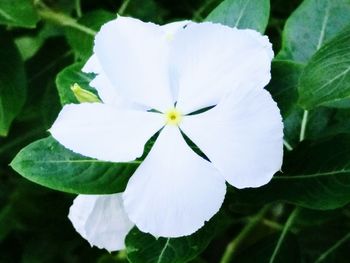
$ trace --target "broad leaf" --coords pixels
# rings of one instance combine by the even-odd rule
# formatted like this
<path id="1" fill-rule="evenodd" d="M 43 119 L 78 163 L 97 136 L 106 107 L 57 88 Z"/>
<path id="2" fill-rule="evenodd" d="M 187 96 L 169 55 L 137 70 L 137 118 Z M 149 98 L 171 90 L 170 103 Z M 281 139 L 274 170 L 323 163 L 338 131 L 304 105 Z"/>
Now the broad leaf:
<path id="1" fill-rule="evenodd" d="M 206 20 L 209 21 L 219 23 L 233 27 L 236 27 L 242 29 L 254 29 L 262 33 L 265 31 L 268 22 L 270 11 L 270 0 L 225 0 L 220 4 L 207 16 Z"/>
<path id="2" fill-rule="evenodd" d="M 288 202 L 297 204 L 307 208 L 325 210 L 338 208 L 350 202 L 350 135 L 340 135 L 326 139 L 321 142 L 317 142 L 311 143 L 307 142 L 303 143 L 299 147 L 286 157 L 286 161 L 282 173 L 274 177 L 270 183 L 260 188 L 235 191 L 236 198 L 240 198 L 241 202 L 257 203 L 261 203 L 279 200 L 283 200 Z"/>
<path id="3" fill-rule="evenodd" d="M 327 106 L 346 107 L 350 107 L 350 26 L 331 41 L 322 47 L 311 59 L 305 68 L 300 80 L 299 95 L 300 93 L 299 103 L 304 109 L 311 109 L 323 105 Z"/>
<path id="4" fill-rule="evenodd" d="M 305 0 L 295 11 L 289 18 L 286 23 L 283 33 L 283 38 L 282 49 L 276 58 L 280 59 L 293 60 L 299 62 L 307 62 L 310 58 L 322 45 L 344 29 L 346 25 L 350 24 L 350 0 Z"/>
<path id="5" fill-rule="evenodd" d="M 280 109 L 283 116 L 287 116 L 292 108 L 297 102 L 298 96 L 297 88 L 299 84 L 299 79 L 302 71 L 303 65 L 289 61 L 274 61 L 272 64 L 271 74 L 272 78 L 270 82 L 267 87 L 274 99 L 277 103 Z"/>
<path id="6" fill-rule="evenodd" d="M 20 111 L 23 105 L 25 100 L 26 90 L 26 78 L 24 68 L 24 64 L 22 59 L 16 47 L 13 42 L 4 36 L 0 38 L 0 99 L 0 136 L 6 136 L 10 127 L 11 123 Z"/>
<path id="7" fill-rule="evenodd" d="M 140 231 L 135 227 L 130 231 L 125 240 L 127 256 L 130 262 L 135 263 L 184 263 L 193 259 L 201 253 L 208 245 L 213 238 L 220 232 L 225 230 L 229 224 L 227 216 L 225 213 L 220 212 L 200 229 L 192 235 L 178 238 L 156 238 L 149 234 L 144 233 Z"/>
<path id="8" fill-rule="evenodd" d="M 67 28 L 66 31 L 67 40 L 73 49 L 76 55 L 79 57 L 86 59 L 92 54 L 93 46 L 94 35 L 90 33 L 85 32 L 72 28 Z M 101 10 L 97 10 L 90 13 L 85 14 L 83 17 L 78 20 L 79 23 L 93 30 L 98 31 L 103 24 L 115 18 L 116 16 L 109 12 Z"/>
<path id="9" fill-rule="evenodd" d="M 27 0 L 0 0 L 0 24 L 4 24 L 6 25 L 24 27 L 31 28 L 35 27 L 36 23 L 38 22 L 39 18 L 35 10 L 33 5 L 33 1 Z"/>
<path id="10" fill-rule="evenodd" d="M 54 189 L 66 192 L 85 194 L 109 194 L 123 191 L 129 178 L 138 166 L 139 162 L 135 161 L 130 163 L 112 163 L 84 157 L 65 148 L 52 138 L 48 137 L 37 141 L 22 149 L 11 163 L 11 167 L 25 178 L 41 185 Z"/>
<path id="11" fill-rule="evenodd" d="M 97 92 L 89 86 L 89 82 L 93 79 L 94 74 L 87 74 L 82 72 L 83 63 L 76 63 L 65 68 L 57 75 L 56 80 L 56 84 L 60 98 L 61 104 L 63 105 L 71 103 L 78 103 L 78 102 L 70 87 L 76 83 L 83 88 L 92 92 Z"/>

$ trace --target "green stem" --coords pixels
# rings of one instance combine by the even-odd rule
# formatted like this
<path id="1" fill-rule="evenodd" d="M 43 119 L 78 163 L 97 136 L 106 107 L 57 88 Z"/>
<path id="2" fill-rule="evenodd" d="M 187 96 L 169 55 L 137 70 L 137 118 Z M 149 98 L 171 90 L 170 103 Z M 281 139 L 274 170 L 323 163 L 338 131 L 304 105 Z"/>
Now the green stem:
<path id="1" fill-rule="evenodd" d="M 288 151 L 292 151 L 293 149 L 293 148 L 285 138 L 283 142 L 285 147 Z"/>
<path id="2" fill-rule="evenodd" d="M 128 6 L 130 2 L 130 0 L 124 0 L 117 13 L 120 15 L 123 15 Z"/>
<path id="3" fill-rule="evenodd" d="M 79 0 L 75 0 L 76 9 L 77 17 L 80 17 L 78 18 L 82 17 L 82 16 L 81 1 Z"/>
<path id="4" fill-rule="evenodd" d="M 45 20 L 50 21 L 54 23 L 59 25 L 73 28 L 92 36 L 94 36 L 97 32 L 93 30 L 92 29 L 80 24 L 73 18 L 62 13 L 59 13 L 52 10 L 43 3 L 41 1 L 37 0 L 35 3 L 39 15 Z"/>
<path id="5" fill-rule="evenodd" d="M 269 263 L 273 263 L 275 261 L 276 257 L 278 254 L 282 244 L 287 234 L 295 219 L 298 215 L 300 211 L 299 207 L 295 208 L 288 218 L 285 224 L 281 234 L 275 248 L 271 257 Z"/>
<path id="6" fill-rule="evenodd" d="M 213 0 L 208 0 L 195 12 L 194 12 L 193 16 L 193 20 L 196 21 L 201 21 L 203 20 L 202 13 L 212 4 Z"/>
<path id="7" fill-rule="evenodd" d="M 315 262 L 316 263 L 322 262 L 323 261 L 332 253 L 338 248 L 350 239 L 350 232 L 343 237 L 343 238 L 339 240 L 327 250 L 319 256 Z"/>
<path id="8" fill-rule="evenodd" d="M 237 250 L 241 244 L 252 231 L 258 225 L 265 215 L 268 210 L 271 208 L 268 204 L 267 206 L 265 206 L 252 218 L 250 220 L 244 227 L 241 232 L 237 235 L 235 239 L 230 242 L 227 246 L 225 251 L 221 259 L 220 263 L 227 263 L 231 262 L 232 259 L 237 251 Z"/>
<path id="9" fill-rule="evenodd" d="M 305 139 L 306 125 L 307 127 L 308 117 L 308 113 L 310 113 L 306 110 L 305 109 L 303 116 L 302 122 L 301 125 L 300 136 L 299 140 L 300 142 L 304 140 Z"/>
<path id="10" fill-rule="evenodd" d="M 262 223 L 270 228 L 275 230 L 278 231 L 282 231 L 283 229 L 283 225 L 280 224 L 274 221 L 268 219 L 264 219 L 263 218 Z"/>

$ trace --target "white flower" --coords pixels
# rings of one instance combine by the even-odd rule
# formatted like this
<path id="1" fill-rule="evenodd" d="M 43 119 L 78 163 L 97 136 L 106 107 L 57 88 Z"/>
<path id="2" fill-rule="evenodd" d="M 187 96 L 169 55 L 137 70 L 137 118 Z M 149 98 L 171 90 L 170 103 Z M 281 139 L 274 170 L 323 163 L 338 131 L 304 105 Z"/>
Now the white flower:
<path id="1" fill-rule="evenodd" d="M 122 249 L 124 237 L 134 224 L 142 231 L 150 233 L 155 236 L 178 237 L 191 234 L 203 226 L 221 207 L 226 191 L 225 181 L 238 188 L 259 187 L 269 182 L 273 174 L 281 168 L 283 149 L 283 127 L 280 114 L 276 104 L 264 87 L 270 81 L 270 66 L 273 55 L 271 45 L 266 37 L 252 30 L 242 30 L 212 23 L 195 23 L 186 21 L 160 26 L 125 17 L 119 17 L 102 27 L 95 40 L 94 53 L 82 70 L 98 74 L 90 84 L 96 88 L 103 103 L 88 103 L 65 105 L 51 129 L 52 136 L 66 147 L 83 155 L 106 161 L 125 162 L 134 160 L 143 154 L 145 144 L 156 132 L 161 131 L 153 147 L 146 158 L 131 177 L 124 193 L 107 196 L 78 196 L 71 208 L 69 217 L 78 232 L 92 244 L 111 250 Z M 182 133 L 189 137 L 211 161 L 201 158 L 186 143 Z M 213 108 L 198 114 L 189 114 L 209 107 Z"/>

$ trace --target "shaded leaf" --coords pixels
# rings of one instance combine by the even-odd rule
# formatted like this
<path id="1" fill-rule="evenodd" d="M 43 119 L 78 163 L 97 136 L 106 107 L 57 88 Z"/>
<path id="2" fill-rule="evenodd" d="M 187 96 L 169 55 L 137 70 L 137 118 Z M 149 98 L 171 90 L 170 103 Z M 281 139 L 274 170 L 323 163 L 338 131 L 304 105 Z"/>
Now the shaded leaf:
<path id="1" fill-rule="evenodd" d="M 238 255 L 235 259 L 236 262 L 253 263 L 259 262 L 260 263 L 270 263 L 270 259 L 279 237 L 278 233 L 274 235 L 270 235 L 263 239 L 248 247 Z M 288 234 L 284 240 L 281 248 L 274 262 L 293 263 L 301 262 L 300 249 L 297 240 L 294 235 Z"/>
<path id="2" fill-rule="evenodd" d="M 19 113 L 25 101 L 26 93 L 26 78 L 25 74 L 23 61 L 16 47 L 13 42 L 6 37 L 2 36 L 0 39 L 0 87 L 0 136 L 6 136 L 11 124 L 14 119 Z"/>
<path id="3" fill-rule="evenodd" d="M 299 84 L 299 79 L 303 68 L 302 64 L 295 63 L 291 61 L 277 61 L 272 62 L 272 67 L 271 72 L 272 78 L 270 82 L 267 87 L 274 99 L 276 101 L 281 112 L 284 117 L 288 115 L 297 101 L 298 97 L 298 93 L 297 88 Z"/>

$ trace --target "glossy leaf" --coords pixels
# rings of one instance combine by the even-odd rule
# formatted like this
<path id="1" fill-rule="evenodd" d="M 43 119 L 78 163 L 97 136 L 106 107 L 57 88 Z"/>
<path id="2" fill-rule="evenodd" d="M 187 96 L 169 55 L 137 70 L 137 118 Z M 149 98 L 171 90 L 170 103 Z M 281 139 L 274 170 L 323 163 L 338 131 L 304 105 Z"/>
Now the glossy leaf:
<path id="1" fill-rule="evenodd" d="M 96 93 L 96 90 L 90 87 L 89 83 L 93 78 L 94 74 L 87 74 L 81 71 L 84 64 L 82 63 L 76 63 L 65 68 L 57 75 L 56 80 L 56 84 L 60 98 L 61 104 L 63 105 L 71 103 L 78 103 L 78 101 L 71 90 L 71 86 L 76 83 L 84 89 L 91 91 Z"/>
<path id="2" fill-rule="evenodd" d="M 322 45 L 344 29 L 346 25 L 350 24 L 350 0 L 305 0 L 302 3 L 287 20 L 283 33 L 283 38 L 282 49 L 276 58 L 280 59 L 293 60 L 299 62 L 307 62 L 311 57 Z"/>
<path id="3" fill-rule="evenodd" d="M 35 10 L 33 5 L 33 1 L 25 0 L 0 0 L 0 24 L 4 24 L 6 25 L 22 27 L 31 28 L 35 27 L 37 22 L 38 22 L 39 18 Z"/>
<path id="4" fill-rule="evenodd" d="M 6 136 L 13 120 L 17 116 L 21 109 L 24 103 L 26 94 L 26 78 L 24 68 L 24 64 L 22 59 L 16 47 L 13 42 L 4 36 L 0 38 L 0 86 L 0 136 Z"/>
<path id="5" fill-rule="evenodd" d="M 225 0 L 220 4 L 207 16 L 206 21 L 209 21 L 219 23 L 233 27 L 236 27 L 242 29 L 254 29 L 262 33 L 265 31 L 268 22 L 270 11 L 270 0 Z"/>
<path id="6" fill-rule="evenodd" d="M 300 80 L 299 95 L 300 93 L 299 104 L 306 109 L 311 109 L 322 105 L 327 106 L 346 107 L 350 107 L 350 26 L 331 41 L 322 47 L 311 59 L 305 68 Z"/>
<path id="7" fill-rule="evenodd" d="M 109 194 L 123 191 L 129 178 L 138 166 L 139 162 L 135 161 L 130 163 L 111 163 L 97 160 L 82 156 L 71 151 L 65 148 L 52 138 L 48 137 L 37 141 L 22 149 L 11 163 L 11 167 L 17 172 L 29 180 L 44 186 L 61 191 L 73 193 L 88 194 Z"/>

